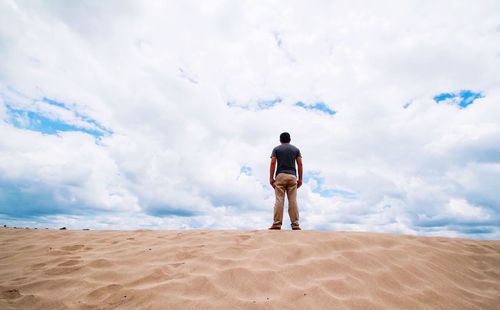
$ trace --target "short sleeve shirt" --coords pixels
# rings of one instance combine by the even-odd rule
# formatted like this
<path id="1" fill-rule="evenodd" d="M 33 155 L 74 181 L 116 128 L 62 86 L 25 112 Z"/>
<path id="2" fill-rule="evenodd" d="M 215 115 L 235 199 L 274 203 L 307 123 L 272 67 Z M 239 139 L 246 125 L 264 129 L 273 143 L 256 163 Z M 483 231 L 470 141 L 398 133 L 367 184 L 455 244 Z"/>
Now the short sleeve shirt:
<path id="1" fill-rule="evenodd" d="M 276 156 L 277 160 L 277 165 L 276 176 L 280 173 L 284 173 L 291 174 L 297 176 L 296 167 L 295 163 L 297 157 L 302 157 L 300 150 L 295 146 L 288 143 L 283 143 L 272 150 L 271 158 Z"/>

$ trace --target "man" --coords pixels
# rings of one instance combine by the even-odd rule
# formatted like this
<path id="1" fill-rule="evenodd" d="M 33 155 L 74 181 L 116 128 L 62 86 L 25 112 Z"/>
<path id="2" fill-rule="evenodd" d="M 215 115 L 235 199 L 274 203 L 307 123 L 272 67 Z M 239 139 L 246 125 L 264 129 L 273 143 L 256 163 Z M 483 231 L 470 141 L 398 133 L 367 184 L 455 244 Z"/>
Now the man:
<path id="1" fill-rule="evenodd" d="M 282 224 L 284 204 L 284 197 L 286 192 L 288 199 L 288 212 L 293 230 L 301 230 L 299 223 L 299 214 L 297 204 L 297 190 L 302 184 L 302 178 L 303 172 L 301 152 L 298 148 L 290 144 L 291 139 L 289 133 L 285 132 L 280 135 L 281 145 L 274 148 L 271 155 L 270 174 L 270 184 L 275 190 L 274 220 L 273 225 L 268 229 L 275 230 L 280 230 Z M 297 174 L 295 163 L 297 161 L 298 173 L 298 179 L 296 178 Z M 276 174 L 275 174 L 276 162 L 277 164 Z"/>

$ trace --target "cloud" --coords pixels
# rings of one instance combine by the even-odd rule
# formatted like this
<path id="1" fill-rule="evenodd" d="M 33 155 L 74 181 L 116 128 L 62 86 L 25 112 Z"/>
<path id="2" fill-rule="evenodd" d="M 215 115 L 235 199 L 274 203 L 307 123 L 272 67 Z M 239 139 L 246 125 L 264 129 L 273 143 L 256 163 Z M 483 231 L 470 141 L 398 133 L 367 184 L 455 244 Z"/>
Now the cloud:
<path id="1" fill-rule="evenodd" d="M 309 229 L 363 230 L 408 233 L 412 234 L 499 238 L 500 197 L 496 188 L 500 174 L 500 117 L 498 4 L 494 1 L 471 5 L 451 1 L 423 3 L 419 1 L 363 3 L 304 1 L 255 3 L 226 1 L 144 3 L 129 1 L 97 3 L 27 2 L 3 1 L 0 10 L 0 217 L 9 224 L 111 228 L 265 228 L 271 224 L 274 193 L 268 183 L 269 156 L 282 131 L 291 132 L 292 142 L 302 150 L 306 181 L 299 191 L 299 205 L 302 227 Z"/>

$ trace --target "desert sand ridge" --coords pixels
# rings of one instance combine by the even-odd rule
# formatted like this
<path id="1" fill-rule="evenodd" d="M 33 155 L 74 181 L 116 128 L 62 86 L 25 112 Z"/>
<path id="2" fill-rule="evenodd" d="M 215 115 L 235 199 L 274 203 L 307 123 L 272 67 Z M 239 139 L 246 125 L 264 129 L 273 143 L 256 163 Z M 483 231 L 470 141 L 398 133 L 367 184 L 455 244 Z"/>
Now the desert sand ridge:
<path id="1" fill-rule="evenodd" d="M 157 231 L 92 231 L 13 229 L 0 229 L 0 309 L 452 309 L 500 309 L 500 241 L 488 241 L 434 237 L 421 237 L 391 234 L 311 231 L 223 230 Z"/>

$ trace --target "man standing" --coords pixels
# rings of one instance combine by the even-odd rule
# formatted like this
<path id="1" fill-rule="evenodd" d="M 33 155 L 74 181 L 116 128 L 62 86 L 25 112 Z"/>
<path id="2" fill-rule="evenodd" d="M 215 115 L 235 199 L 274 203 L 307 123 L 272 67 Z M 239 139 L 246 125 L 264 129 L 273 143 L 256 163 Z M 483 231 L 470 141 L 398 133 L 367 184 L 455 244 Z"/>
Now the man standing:
<path id="1" fill-rule="evenodd" d="M 270 184 L 275 190 L 274 220 L 273 225 L 268 229 L 275 230 L 280 230 L 282 224 L 284 204 L 285 191 L 288 198 L 288 211 L 291 223 L 292 230 L 301 230 L 299 223 L 299 214 L 297 204 L 297 190 L 302 184 L 302 178 L 303 172 L 301 152 L 298 148 L 290 144 L 291 139 L 289 133 L 285 132 L 280 135 L 281 145 L 274 148 L 271 155 L 270 174 Z M 298 179 L 296 178 L 297 174 L 295 163 L 297 161 L 298 173 Z M 278 163 L 275 175 L 276 162 Z"/>

